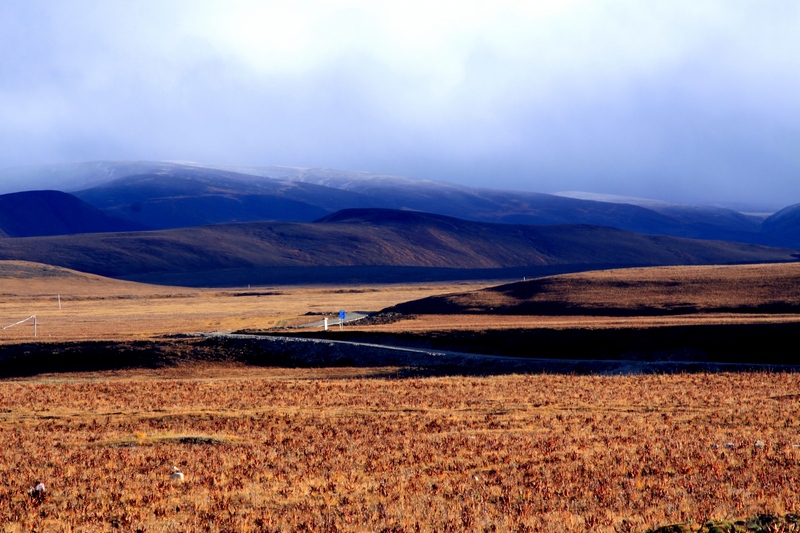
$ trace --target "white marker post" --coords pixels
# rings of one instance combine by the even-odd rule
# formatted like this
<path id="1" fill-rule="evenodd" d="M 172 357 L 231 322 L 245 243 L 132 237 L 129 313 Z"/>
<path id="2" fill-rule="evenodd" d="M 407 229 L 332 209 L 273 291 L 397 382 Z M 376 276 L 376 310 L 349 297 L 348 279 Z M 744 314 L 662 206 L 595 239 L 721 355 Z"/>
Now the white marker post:
<path id="1" fill-rule="evenodd" d="M 1 328 L 3 330 L 9 329 L 10 328 L 24 323 L 30 320 L 33 320 L 34 330 L 34 335 L 36 338 L 37 334 L 37 320 L 36 315 L 32 315 L 32 316 L 15 323 Z"/>
<path id="2" fill-rule="evenodd" d="M 60 311 L 62 309 L 61 302 L 60 294 L 58 294 L 58 307 Z"/>
<path id="3" fill-rule="evenodd" d="M 324 331 L 328 331 L 329 326 L 328 325 L 328 318 L 326 317 L 323 318 L 323 323 Z"/>

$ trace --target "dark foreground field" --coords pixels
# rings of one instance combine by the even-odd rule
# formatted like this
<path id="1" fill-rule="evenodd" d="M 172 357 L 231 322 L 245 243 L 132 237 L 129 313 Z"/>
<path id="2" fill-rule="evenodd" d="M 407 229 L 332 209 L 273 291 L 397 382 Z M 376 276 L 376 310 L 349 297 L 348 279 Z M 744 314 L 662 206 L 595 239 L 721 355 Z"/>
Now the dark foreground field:
<path id="1" fill-rule="evenodd" d="M 171 336 L 167 338 L 125 341 L 33 342 L 2 345 L 0 349 L 0 377 L 30 376 L 46 372 L 71 372 L 141 368 L 163 368 L 189 363 L 235 363 L 258 367 L 317 368 L 349 366 L 363 368 L 396 366 L 402 375 L 498 375 L 521 372 L 583 374 L 618 374 L 761 370 L 766 371 L 800 371 L 794 343 L 800 333 L 800 322 L 624 328 L 512 329 L 473 331 L 456 330 L 397 333 L 374 331 L 330 331 L 282 330 L 276 336 L 251 335 Z"/>
<path id="2" fill-rule="evenodd" d="M 557 329 L 553 328 L 486 330 L 479 331 L 455 330 L 398 333 L 374 331 L 283 332 L 279 333 L 322 339 L 335 339 L 376 344 L 526 358 L 699 362 L 789 365 L 800 364 L 795 340 L 800 336 L 800 322 L 784 323 L 746 324 L 723 324 L 686 326 L 607 328 L 597 329 L 579 328 Z"/>
<path id="3" fill-rule="evenodd" d="M 0 382 L 0 516 L 5 531 L 307 531 L 322 532 L 343 531 L 641 531 L 662 523 L 691 522 L 797 511 L 799 502 L 794 482 L 800 474 L 800 375 L 760 373 L 624 376 L 513 375 L 498 377 L 387 378 L 393 369 L 287 370 L 194 364 L 162 370 L 44 376 Z M 30 499 L 26 491 L 38 480 L 46 484 L 48 495 L 41 501 Z M 183 484 L 168 481 L 173 464 L 186 474 Z"/>

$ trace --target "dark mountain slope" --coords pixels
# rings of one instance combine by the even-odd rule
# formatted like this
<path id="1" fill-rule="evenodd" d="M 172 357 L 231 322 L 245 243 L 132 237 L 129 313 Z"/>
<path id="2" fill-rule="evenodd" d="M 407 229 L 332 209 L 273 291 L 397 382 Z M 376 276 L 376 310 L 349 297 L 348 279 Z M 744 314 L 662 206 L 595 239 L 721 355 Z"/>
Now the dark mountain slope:
<path id="1" fill-rule="evenodd" d="M 785 208 L 767 218 L 761 225 L 761 231 L 767 241 L 773 243 L 783 243 L 788 246 L 795 246 L 800 247 L 800 204 L 796 204 Z"/>
<path id="2" fill-rule="evenodd" d="M 576 223 L 611 226 L 633 232 L 669 235 L 681 237 L 759 243 L 759 221 L 732 210 L 709 206 L 682 205 L 651 201 L 643 203 L 632 203 L 620 200 L 606 201 L 589 195 L 585 197 L 475 188 L 440 182 L 375 174 L 339 171 L 328 169 L 296 169 L 294 173 L 276 170 L 270 170 L 276 177 L 340 188 L 376 198 L 391 198 L 394 208 L 404 208 L 437 213 L 478 221 L 529 224 L 553 224 Z"/>
<path id="3" fill-rule="evenodd" d="M 800 240 L 760 232 L 761 217 L 747 215 L 732 209 L 713 206 L 676 204 L 664 202 L 586 193 L 559 193 L 558 195 L 468 187 L 450 183 L 365 172 L 344 171 L 332 169 L 279 167 L 274 166 L 252 167 L 200 165 L 201 167 L 227 171 L 235 171 L 255 177 L 259 176 L 320 185 L 356 193 L 373 199 L 375 207 L 387 207 L 437 213 L 476 221 L 529 224 L 572 224 L 576 223 L 611 226 L 629 231 L 710 240 L 720 240 L 781 246 L 800 246 Z"/>
<path id="4" fill-rule="evenodd" d="M 729 209 L 710 206 L 680 205 L 671 204 L 666 206 L 649 208 L 656 212 L 670 217 L 680 225 L 681 236 L 692 238 L 713 238 L 719 240 L 725 240 L 757 243 L 762 242 L 759 234 L 760 222 L 757 218 L 745 215 L 739 212 Z"/>
<path id="5" fill-rule="evenodd" d="M 168 172 L 136 175 L 119 178 L 102 185 L 74 193 L 79 197 L 109 214 L 161 229 L 195 226 L 218 223 L 266 220 L 293 221 L 310 221 L 343 207 L 356 207 L 375 204 L 373 200 L 355 194 L 310 184 L 250 177 L 222 171 L 209 172 L 203 169 L 179 168 Z"/>
<path id="6" fill-rule="evenodd" d="M 717 206 L 669 203 L 661 201 L 639 198 L 578 192 L 569 192 L 557 193 L 559 197 L 638 206 L 670 218 L 673 234 L 690 238 L 713 238 L 719 240 L 730 240 L 740 242 L 751 242 L 758 243 L 760 238 L 758 233 L 762 217 L 747 215 L 732 209 Z"/>
<path id="7" fill-rule="evenodd" d="M 287 177 L 292 180 L 334 187 L 375 198 L 387 199 L 393 209 L 408 209 L 440 214 L 478 221 L 517 224 L 581 224 L 604 225 L 635 232 L 669 234 L 680 232 L 680 225 L 669 217 L 639 206 L 574 199 L 547 194 L 468 187 L 449 183 L 426 180 L 323 169 L 298 169 L 297 175 Z"/>
<path id="8" fill-rule="evenodd" d="M 182 274 L 188 278 L 200 272 L 306 267 L 404 267 L 470 269 L 495 269 L 528 266 L 568 265 L 589 268 L 599 265 L 657 265 L 792 261 L 792 251 L 748 245 L 640 235 L 605 227 L 574 225 L 538 226 L 487 224 L 422 213 L 372 209 L 345 211 L 312 224 L 288 223 L 254 223 L 221 225 L 149 232 L 83 235 L 0 240 L 0 259 L 15 259 L 47 263 L 96 274 L 132 279 L 156 273 Z"/>
<path id="9" fill-rule="evenodd" d="M 147 229 L 145 225 L 134 223 L 110 216 L 73 196 L 59 191 L 30 191 L 0 195 L 0 234 L 11 237 L 47 236 L 81 233 L 114 232 Z"/>
<path id="10" fill-rule="evenodd" d="M 738 243 L 685 239 L 654 235 L 642 235 L 607 227 L 584 225 L 563 225 L 543 226 L 481 223 L 427 213 L 378 209 L 353 209 L 341 211 L 323 218 L 318 223 L 333 224 L 364 225 L 368 228 L 380 228 L 403 234 L 410 240 L 424 246 L 428 235 L 437 234 L 489 242 L 498 249 L 517 250 L 517 246 L 530 246 L 547 257 L 548 264 L 563 263 L 587 263 L 654 264 L 669 265 L 750 262 L 743 256 L 765 253 L 770 255 L 776 252 L 792 259 L 791 251 Z M 453 244 L 459 246 L 458 239 Z M 736 255 L 743 259 L 733 259 Z M 535 264 L 521 262 L 515 264 Z"/>

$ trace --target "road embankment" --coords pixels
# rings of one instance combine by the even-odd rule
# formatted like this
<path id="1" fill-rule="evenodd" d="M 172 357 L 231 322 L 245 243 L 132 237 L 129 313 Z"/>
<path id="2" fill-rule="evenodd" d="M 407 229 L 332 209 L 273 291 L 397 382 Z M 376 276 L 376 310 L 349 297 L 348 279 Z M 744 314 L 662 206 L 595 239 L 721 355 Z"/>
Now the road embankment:
<path id="1" fill-rule="evenodd" d="M 766 352 L 775 340 L 761 342 L 761 349 L 749 349 L 745 343 L 771 332 L 785 339 L 797 337 L 797 326 L 767 330 L 759 329 L 738 335 L 726 330 L 708 330 L 705 337 L 696 332 L 664 331 L 670 328 L 617 332 L 620 337 L 596 337 L 609 334 L 607 330 L 563 331 L 560 345 L 551 337 L 549 345 L 536 338 L 536 330 L 502 332 L 510 354 L 473 353 L 496 339 L 481 336 L 491 332 L 472 332 L 472 338 L 459 331 L 460 338 L 448 338 L 443 334 L 410 339 L 397 335 L 379 338 L 353 332 L 347 341 L 341 334 L 334 338 L 319 338 L 221 333 L 201 333 L 141 341 L 108 341 L 10 344 L 0 346 L 0 377 L 26 376 L 44 373 L 149 368 L 209 362 L 232 362 L 257 366 L 296 367 L 398 367 L 400 375 L 482 375 L 537 372 L 587 374 L 615 374 L 740 371 L 799 371 L 794 356 Z M 728 353 L 704 350 L 703 346 L 741 342 L 738 351 Z M 515 345 L 526 351 L 520 355 L 510 348 Z M 732 339 L 719 338 L 723 333 L 731 333 Z"/>
<path id="2" fill-rule="evenodd" d="M 435 330 L 420 332 L 390 332 L 359 330 L 275 333 L 308 338 L 338 340 L 398 347 L 522 358 L 605 361 L 618 360 L 647 362 L 694 363 L 793 365 L 800 364 L 800 359 L 797 355 L 797 340 L 800 336 L 800 322 L 772 323 L 755 323 L 709 324 L 607 328 L 542 328 L 463 330 Z"/>

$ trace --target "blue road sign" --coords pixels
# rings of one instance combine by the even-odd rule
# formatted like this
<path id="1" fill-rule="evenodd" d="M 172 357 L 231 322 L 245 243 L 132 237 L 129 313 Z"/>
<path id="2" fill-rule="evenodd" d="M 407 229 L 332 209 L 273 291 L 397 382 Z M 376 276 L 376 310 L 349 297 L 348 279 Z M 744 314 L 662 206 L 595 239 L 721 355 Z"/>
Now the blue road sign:
<path id="1" fill-rule="evenodd" d="M 344 310 L 340 310 L 339 313 L 339 317 L 341 321 L 344 321 L 346 317 L 346 311 Z"/>

